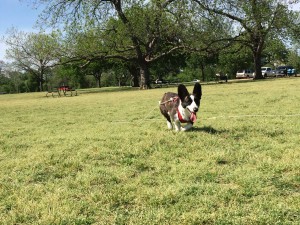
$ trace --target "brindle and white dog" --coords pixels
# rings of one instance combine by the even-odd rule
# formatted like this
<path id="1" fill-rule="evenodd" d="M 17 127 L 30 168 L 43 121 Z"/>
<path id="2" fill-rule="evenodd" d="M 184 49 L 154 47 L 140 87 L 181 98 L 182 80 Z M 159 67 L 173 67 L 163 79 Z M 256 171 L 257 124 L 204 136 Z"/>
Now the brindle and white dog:
<path id="1" fill-rule="evenodd" d="M 160 110 L 162 114 L 167 120 L 167 125 L 169 129 L 173 129 L 173 124 L 176 131 L 186 131 L 192 128 L 193 124 L 196 120 L 196 114 L 200 107 L 200 102 L 202 94 L 202 89 L 200 83 L 195 83 L 193 93 L 190 95 L 187 89 L 182 83 L 178 87 L 178 94 L 170 92 L 164 94 L 160 103 Z M 181 125 L 181 123 L 187 123 L 183 128 Z"/>

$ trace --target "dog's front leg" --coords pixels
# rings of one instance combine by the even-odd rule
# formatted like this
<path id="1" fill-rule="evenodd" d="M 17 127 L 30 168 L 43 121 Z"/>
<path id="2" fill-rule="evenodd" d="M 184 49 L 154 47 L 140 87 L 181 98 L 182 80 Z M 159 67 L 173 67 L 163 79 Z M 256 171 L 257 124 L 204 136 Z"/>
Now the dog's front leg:
<path id="1" fill-rule="evenodd" d="M 168 129 L 172 130 L 173 128 L 173 127 L 172 123 L 167 120 L 167 125 Z"/>
<path id="2" fill-rule="evenodd" d="M 187 125 L 181 128 L 183 129 L 180 130 L 184 131 L 187 131 L 191 129 L 193 126 L 193 124 L 191 123 L 187 123 Z"/>
<path id="3" fill-rule="evenodd" d="M 177 131 L 177 132 L 181 130 L 181 124 L 179 120 L 176 120 L 174 121 L 175 131 Z"/>

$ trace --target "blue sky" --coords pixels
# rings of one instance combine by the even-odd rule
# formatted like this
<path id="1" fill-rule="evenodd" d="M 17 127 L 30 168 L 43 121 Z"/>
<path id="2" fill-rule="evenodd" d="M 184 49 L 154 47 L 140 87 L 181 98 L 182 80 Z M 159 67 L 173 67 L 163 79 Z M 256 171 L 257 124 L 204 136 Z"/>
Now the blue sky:
<path id="1" fill-rule="evenodd" d="M 30 1 L 18 0 L 0 0 L 0 40 L 6 33 L 8 29 L 14 27 L 21 31 L 29 32 L 31 31 L 35 31 L 34 26 L 37 19 L 38 19 L 39 11 L 34 9 L 33 6 L 28 3 Z M 0 41 L 0 60 L 4 60 L 5 51 L 6 47 L 4 43 Z"/>
<path id="2" fill-rule="evenodd" d="M 32 4 L 31 6 L 28 0 L 0 0 L 0 55 L 0 60 L 5 60 L 4 56 L 6 47 L 2 41 L 1 43 L 1 38 L 6 34 L 7 30 L 13 27 L 17 28 L 18 30 L 26 32 L 37 31 L 34 27 L 40 13 L 41 9 L 34 9 Z M 295 8 L 296 10 L 300 10 L 300 3 Z"/>

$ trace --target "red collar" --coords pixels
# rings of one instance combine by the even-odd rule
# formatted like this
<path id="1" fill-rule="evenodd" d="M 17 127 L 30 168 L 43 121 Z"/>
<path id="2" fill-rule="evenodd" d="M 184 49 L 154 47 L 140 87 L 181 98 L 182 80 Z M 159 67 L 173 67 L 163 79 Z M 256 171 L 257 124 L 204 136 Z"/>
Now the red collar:
<path id="1" fill-rule="evenodd" d="M 179 120 L 181 123 L 186 123 L 189 121 L 184 120 L 179 110 L 177 108 L 177 112 Z"/>
<path id="2" fill-rule="evenodd" d="M 189 122 L 194 123 L 189 119 L 190 120 L 185 120 L 182 116 L 182 115 L 178 109 L 177 108 L 177 113 L 179 120 L 181 123 L 185 123 Z"/>

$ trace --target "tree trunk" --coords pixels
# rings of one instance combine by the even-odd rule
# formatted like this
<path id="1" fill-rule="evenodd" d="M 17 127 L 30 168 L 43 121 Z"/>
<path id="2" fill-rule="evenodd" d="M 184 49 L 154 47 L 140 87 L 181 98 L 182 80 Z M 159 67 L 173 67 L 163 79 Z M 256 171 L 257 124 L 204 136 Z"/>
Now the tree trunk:
<path id="1" fill-rule="evenodd" d="M 200 67 L 202 75 L 203 82 L 204 80 L 205 82 L 205 77 L 204 66 L 202 62 L 201 61 Z"/>
<path id="2" fill-rule="evenodd" d="M 101 88 L 101 76 L 99 76 L 98 79 L 98 88 Z"/>
<path id="3" fill-rule="evenodd" d="M 255 52 L 257 53 L 253 53 L 254 55 L 254 63 L 255 71 L 255 75 L 254 79 L 262 79 L 264 78 L 261 71 L 261 53 Z"/>
<path id="4" fill-rule="evenodd" d="M 139 77 L 137 75 L 133 75 L 132 73 L 132 87 L 139 87 Z"/>
<path id="5" fill-rule="evenodd" d="M 147 62 L 146 62 L 144 57 L 142 51 L 139 39 L 138 38 L 135 34 L 134 30 L 132 26 L 129 22 L 127 18 L 122 10 L 122 5 L 120 0 L 114 0 L 116 1 L 112 1 L 113 5 L 114 5 L 119 17 L 125 26 L 126 26 L 129 33 L 130 38 L 132 42 L 135 47 L 136 54 L 138 62 L 138 66 L 140 67 L 140 89 L 147 89 L 151 88 L 150 83 L 150 74 Z"/>
<path id="6" fill-rule="evenodd" d="M 43 76 L 44 74 L 43 69 L 42 69 L 39 75 L 39 79 L 38 77 L 39 83 L 39 91 L 42 92 L 43 90 Z"/>
<path id="7" fill-rule="evenodd" d="M 253 41 L 254 45 L 252 50 L 253 54 L 254 63 L 255 71 L 255 75 L 254 79 L 262 79 L 264 78 L 261 71 L 261 59 L 262 51 L 264 43 L 264 42 L 261 36 L 255 36 L 253 39 Z"/>
<path id="8" fill-rule="evenodd" d="M 137 69 L 136 65 L 130 65 L 127 67 L 129 72 L 130 72 L 132 79 L 132 87 L 139 87 L 139 77 L 140 73 L 138 67 Z"/>
<path id="9" fill-rule="evenodd" d="M 101 88 L 101 77 L 102 73 L 101 72 L 97 72 L 92 75 L 95 77 L 95 78 L 97 82 L 97 87 L 100 88 Z"/>
<path id="10" fill-rule="evenodd" d="M 150 74 L 148 66 L 146 62 L 142 62 L 144 63 L 141 63 L 140 68 L 140 89 L 149 89 L 151 88 L 150 79 Z"/>

